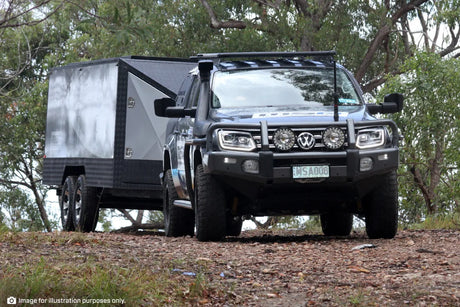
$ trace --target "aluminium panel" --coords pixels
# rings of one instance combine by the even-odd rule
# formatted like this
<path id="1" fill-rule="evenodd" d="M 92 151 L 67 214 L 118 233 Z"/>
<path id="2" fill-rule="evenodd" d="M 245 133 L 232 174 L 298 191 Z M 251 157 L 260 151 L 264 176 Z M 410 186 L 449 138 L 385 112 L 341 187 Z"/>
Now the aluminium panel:
<path id="1" fill-rule="evenodd" d="M 167 97 L 167 95 L 131 73 L 128 73 L 128 92 L 126 116 L 125 154 L 125 159 L 152 160 L 162 160 L 166 127 L 168 122 L 168 118 L 162 118 L 155 115 L 154 110 L 154 100 L 160 98 Z"/>
<path id="2" fill-rule="evenodd" d="M 50 158 L 96 158 L 111 159 L 114 155 L 115 118 L 116 112 L 118 67 L 116 61 L 92 65 L 72 65 L 53 70 L 50 78 L 48 98 L 47 125 L 46 132 L 45 155 Z"/>

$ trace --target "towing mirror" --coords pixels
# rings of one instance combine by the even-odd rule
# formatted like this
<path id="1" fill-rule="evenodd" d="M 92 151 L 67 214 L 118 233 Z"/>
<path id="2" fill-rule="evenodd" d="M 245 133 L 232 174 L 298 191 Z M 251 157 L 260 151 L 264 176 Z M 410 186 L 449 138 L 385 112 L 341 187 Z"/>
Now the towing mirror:
<path id="1" fill-rule="evenodd" d="M 174 99 L 167 97 L 166 98 L 156 99 L 154 102 L 155 111 L 155 115 L 161 117 L 178 118 L 182 118 L 188 116 L 195 117 L 196 112 L 196 108 L 188 109 L 184 107 L 180 106 L 176 106 L 176 103 Z"/>
<path id="2" fill-rule="evenodd" d="M 164 97 L 166 98 L 156 99 L 154 102 L 155 115 L 161 117 L 167 117 L 166 112 L 166 110 L 170 107 L 175 107 L 176 104 L 174 99 L 173 99 L 169 97 Z"/>
<path id="3" fill-rule="evenodd" d="M 384 114 L 400 112 L 403 108 L 403 102 L 404 98 L 402 94 L 396 93 L 392 93 L 394 94 L 389 94 L 384 97 L 384 103 L 382 104 L 370 104 L 366 105 L 368 112 L 372 114 L 376 114 L 379 113 Z"/>

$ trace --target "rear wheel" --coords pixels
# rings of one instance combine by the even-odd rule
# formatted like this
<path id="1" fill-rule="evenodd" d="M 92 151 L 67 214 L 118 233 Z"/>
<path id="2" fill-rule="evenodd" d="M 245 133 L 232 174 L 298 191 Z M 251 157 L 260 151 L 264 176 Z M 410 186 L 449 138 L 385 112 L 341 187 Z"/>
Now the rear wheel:
<path id="1" fill-rule="evenodd" d="M 366 232 L 369 238 L 380 238 L 391 239 L 396 235 L 398 224 L 398 189 L 396 171 L 392 171 L 391 173 L 384 175 L 382 184 L 379 185 L 371 194 L 364 198 L 363 202 L 365 211 Z"/>
<path id="2" fill-rule="evenodd" d="M 70 176 L 65 179 L 63 186 L 61 194 L 59 198 L 59 202 L 61 213 L 61 220 L 62 226 L 64 231 L 73 231 L 74 229 L 73 221 L 72 216 L 71 204 L 73 201 L 73 196 L 75 185 L 76 178 L 74 176 Z"/>
<path id="3" fill-rule="evenodd" d="M 166 170 L 165 175 L 163 193 L 163 207 L 165 230 L 165 235 L 168 237 L 176 237 L 189 235 L 193 236 L 194 232 L 194 211 L 187 209 L 178 207 L 173 204 L 178 198 L 177 192 L 174 186 L 171 170 Z"/>
<path id="4" fill-rule="evenodd" d="M 321 214 L 320 217 L 321 225 L 323 233 L 328 236 L 348 236 L 351 232 L 353 221 L 353 214 L 339 211 L 340 212 L 330 212 L 325 214 Z"/>
<path id="5" fill-rule="evenodd" d="M 98 214 L 99 209 L 98 204 L 97 189 L 93 187 L 88 187 L 86 184 L 86 179 L 85 175 L 80 175 L 77 180 L 75 186 L 72 205 L 73 223 L 75 230 L 82 232 L 90 232 L 95 230 L 97 224 Z"/>
<path id="6" fill-rule="evenodd" d="M 199 241 L 216 241 L 222 239 L 226 234 L 227 229 L 226 225 L 227 219 L 225 209 L 226 200 L 225 198 L 224 191 L 221 186 L 212 175 L 205 173 L 202 165 L 199 164 L 195 172 L 195 214 L 196 236 Z"/>

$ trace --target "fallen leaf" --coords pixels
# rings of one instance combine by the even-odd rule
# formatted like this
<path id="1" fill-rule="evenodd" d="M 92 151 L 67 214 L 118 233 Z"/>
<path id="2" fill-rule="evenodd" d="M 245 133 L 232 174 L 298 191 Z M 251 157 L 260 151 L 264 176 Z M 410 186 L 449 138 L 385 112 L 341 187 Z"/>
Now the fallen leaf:
<path id="1" fill-rule="evenodd" d="M 359 272 L 366 273 L 370 273 L 370 271 L 369 270 L 362 267 L 356 266 L 350 266 L 349 269 L 353 272 Z"/>

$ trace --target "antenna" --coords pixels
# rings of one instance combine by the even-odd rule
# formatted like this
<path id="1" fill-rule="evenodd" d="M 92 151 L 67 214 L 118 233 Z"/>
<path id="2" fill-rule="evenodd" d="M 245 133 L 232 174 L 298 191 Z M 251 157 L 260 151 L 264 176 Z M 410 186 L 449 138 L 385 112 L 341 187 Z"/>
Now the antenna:
<path id="1" fill-rule="evenodd" d="M 338 105 L 338 97 L 339 97 L 337 89 L 337 67 L 335 59 L 333 62 L 334 64 L 334 91 L 333 95 L 334 101 L 334 121 L 338 121 L 339 120 Z"/>

